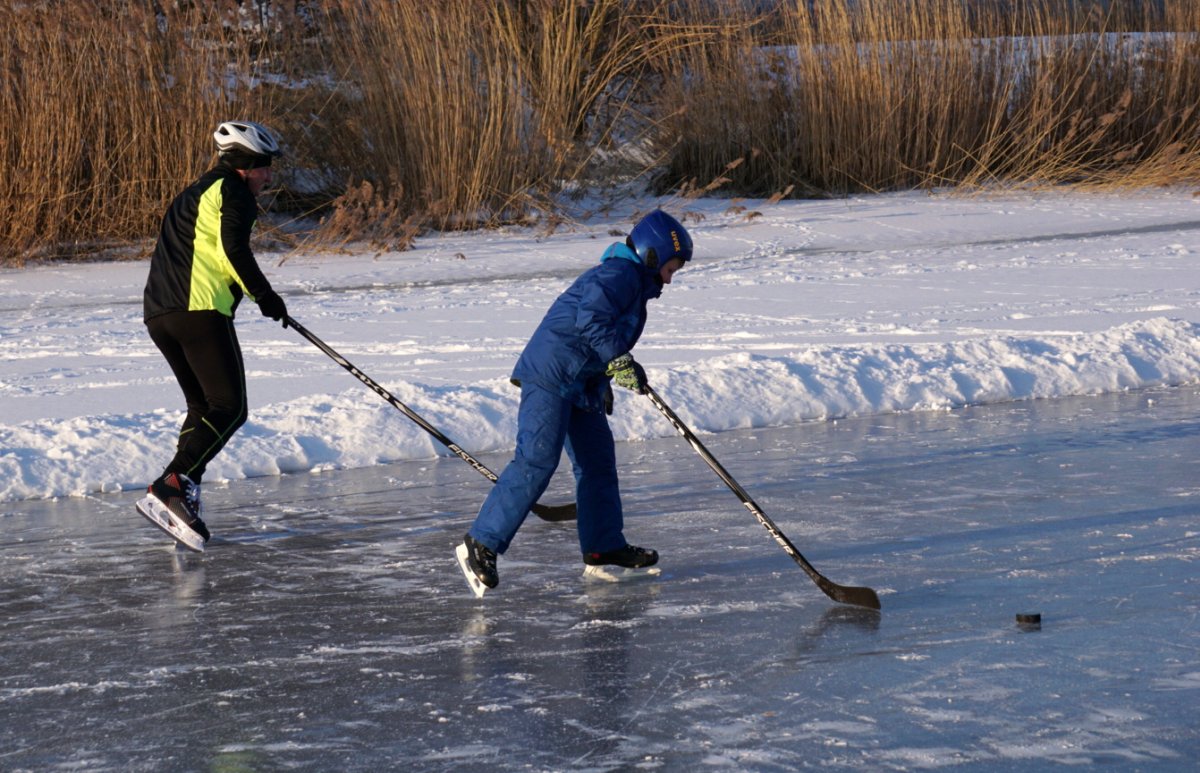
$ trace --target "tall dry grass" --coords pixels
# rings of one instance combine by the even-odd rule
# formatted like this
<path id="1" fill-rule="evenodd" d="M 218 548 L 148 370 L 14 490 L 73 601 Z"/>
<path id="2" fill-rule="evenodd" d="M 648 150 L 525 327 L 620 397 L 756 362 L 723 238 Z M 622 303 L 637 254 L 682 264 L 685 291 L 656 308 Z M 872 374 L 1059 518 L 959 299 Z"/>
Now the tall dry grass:
<path id="1" fill-rule="evenodd" d="M 562 182 L 580 176 L 596 148 L 612 141 L 613 128 L 624 126 L 638 80 L 655 51 L 641 43 L 645 29 L 654 27 L 666 2 L 631 4 L 621 0 L 492 2 L 453 0 L 432 4 L 359 2 L 355 0 L 330 0 L 325 27 L 337 44 L 327 47 L 333 92 L 358 95 L 351 112 L 321 116 L 334 127 L 322 152 L 334 162 L 348 186 L 326 221 L 325 235 L 386 238 L 395 220 L 407 216 L 438 228 L 469 227 L 520 219 L 531 211 L 550 211 Z M 361 204 L 366 187 L 391 215 L 381 220 Z"/>
<path id="2" fill-rule="evenodd" d="M 321 220 L 310 232 L 327 243 L 364 238 L 399 248 L 423 227 L 456 228 L 540 217 L 553 223 L 567 187 L 586 184 L 602 195 L 619 173 L 653 175 L 663 190 L 751 195 L 824 195 L 925 186 L 975 187 L 1020 184 L 1148 185 L 1200 178 L 1200 4 L 1192 0 L 1077 2 L 1070 0 L 820 0 L 765 4 L 751 0 L 459 0 L 430 3 L 329 0 L 305 3 L 80 3 L 0 4 L 0 214 L 0 262 L 88 250 L 99 244 L 152 237 L 169 198 L 213 160 L 209 136 L 216 123 L 235 116 L 263 121 L 281 131 L 288 151 L 274 208 Z"/>
<path id="3" fill-rule="evenodd" d="M 905 3 L 895 0 L 823 0 L 819 3 L 794 2 L 765 33 L 743 3 L 727 0 L 716 15 L 733 23 L 717 24 L 715 33 L 671 58 L 664 73 L 664 116 L 673 105 L 687 105 L 687 111 L 665 125 L 661 141 L 672 148 L 664 180 L 666 188 L 727 179 L 730 190 L 763 194 L 793 186 L 809 195 L 941 185 L 972 186 L 1003 184 L 1140 184 L 1197 178 L 1200 173 L 1200 140 L 1193 111 L 1200 100 L 1196 79 L 1200 68 L 1200 5 L 1190 0 L 1167 0 L 1162 4 L 1114 0 L 1103 11 L 1062 0 L 1025 0 L 993 5 L 946 0 Z M 693 0 L 689 18 L 714 20 L 711 2 Z M 1158 30 L 1154 35 L 1116 33 L 1115 29 Z"/>
<path id="4" fill-rule="evenodd" d="M 0 179 L 0 255 L 9 263 L 34 254 L 71 254 L 111 242 L 141 238 L 153 233 L 169 199 L 213 158 L 210 135 L 217 121 L 235 113 L 264 119 L 278 113 L 270 89 L 249 87 L 253 67 L 245 44 L 221 24 L 220 14 L 199 9 L 155 12 L 149 3 L 82 2 L 3 4 L 0 13 L 0 149 L 4 172 Z"/>
<path id="5" fill-rule="evenodd" d="M 333 70 L 339 74 L 334 90 L 352 89 L 359 96 L 350 115 L 325 117 L 341 128 L 327 149 L 337 156 L 348 177 L 368 180 L 377 196 L 395 203 L 400 211 L 423 210 L 437 226 L 448 227 L 459 221 L 473 222 L 483 210 L 507 210 L 521 193 L 539 181 L 540 167 L 522 168 L 509 159 L 539 157 L 538 138 L 525 131 L 516 63 L 503 50 L 486 17 L 486 5 L 463 0 L 440 3 L 363 3 L 347 0 L 331 2 L 338 44 L 327 48 Z"/>

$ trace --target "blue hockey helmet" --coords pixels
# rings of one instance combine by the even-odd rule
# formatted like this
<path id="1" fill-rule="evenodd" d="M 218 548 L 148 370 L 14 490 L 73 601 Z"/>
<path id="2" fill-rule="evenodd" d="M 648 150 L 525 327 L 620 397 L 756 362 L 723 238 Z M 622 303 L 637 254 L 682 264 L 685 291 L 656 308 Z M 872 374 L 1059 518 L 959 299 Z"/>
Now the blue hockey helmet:
<path id="1" fill-rule="evenodd" d="M 691 259 L 693 251 L 693 242 L 686 229 L 674 218 L 661 210 L 655 210 L 644 217 L 637 223 L 627 238 L 627 245 L 636 252 L 643 264 L 652 269 L 656 269 L 673 258 L 679 258 L 685 263 Z"/>

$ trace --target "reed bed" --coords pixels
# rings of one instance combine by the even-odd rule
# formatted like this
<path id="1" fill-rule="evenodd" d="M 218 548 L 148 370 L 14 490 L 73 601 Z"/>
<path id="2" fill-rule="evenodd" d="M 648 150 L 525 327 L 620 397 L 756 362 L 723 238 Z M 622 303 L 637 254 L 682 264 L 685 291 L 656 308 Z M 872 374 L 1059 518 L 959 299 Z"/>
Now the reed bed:
<path id="1" fill-rule="evenodd" d="M 935 186 L 965 190 L 1037 185 L 1130 186 L 1194 183 L 1200 175 L 1200 4 L 1190 0 L 1079 2 L 1048 0 L 963 3 L 959 0 L 792 0 L 773 5 L 745 0 L 450 0 L 428 3 L 321 0 L 263 3 L 112 3 L 79 2 L 0 4 L 0 160 L 0 261 L 11 265 L 36 256 L 86 255 L 108 244 L 147 244 L 170 197 L 214 160 L 209 135 L 217 122 L 236 116 L 261 121 L 279 130 L 288 151 L 268 233 L 287 240 L 294 230 L 323 245 L 361 239 L 400 249 L 419 231 L 564 218 L 565 191 L 586 187 L 600 198 L 633 177 L 685 195 L 817 196 Z"/>
<path id="2" fill-rule="evenodd" d="M 614 143 L 613 131 L 625 127 L 640 77 L 656 53 L 643 44 L 646 30 L 655 28 L 667 3 L 630 4 L 622 0 L 493 2 L 450 0 L 436 4 L 382 3 L 334 0 L 328 4 L 327 29 L 337 30 L 339 45 L 329 47 L 329 71 L 340 73 L 331 90 L 361 94 L 335 144 L 322 151 L 340 170 L 336 177 L 351 181 L 345 195 L 335 200 L 321 235 L 386 240 L 392 227 L 372 217 L 362 202 L 365 185 L 393 216 L 441 229 L 489 225 L 526 219 L 531 213 L 552 214 L 562 185 L 583 175 L 596 148 Z M 665 34 L 667 45 L 682 45 L 679 34 Z"/>
<path id="3" fill-rule="evenodd" d="M 689 111 L 663 126 L 661 142 L 674 148 L 663 181 L 665 189 L 687 184 L 701 190 L 719 180 L 736 193 L 767 194 L 793 186 L 806 196 L 938 186 L 969 188 L 1020 185 L 1146 185 L 1195 180 L 1200 172 L 1200 141 L 1195 112 L 1200 96 L 1196 81 L 1200 68 L 1200 3 L 1175 2 L 1141 7 L 1140 17 L 1125 3 L 1113 2 L 1106 13 L 1081 11 L 1078 4 L 1032 0 L 993 6 L 938 0 L 909 4 L 891 0 L 826 0 L 795 3 L 769 33 L 756 28 L 757 19 L 744 17 L 675 55 L 664 73 L 665 103 L 689 105 Z M 700 18 L 707 5 L 699 0 L 692 18 Z"/>
<path id="4" fill-rule="evenodd" d="M 106 1 L 44 4 L 4 4 L 0 12 L 0 153 L 5 173 L 0 178 L 0 256 L 10 264 L 32 255 L 86 254 L 106 244 L 144 237 L 153 232 L 170 197 L 213 158 L 210 135 L 217 122 L 232 113 L 262 118 L 280 114 L 268 90 L 249 86 L 252 65 L 241 41 L 233 40 L 217 18 L 197 10 L 159 13 L 134 3 L 115 9 Z"/>

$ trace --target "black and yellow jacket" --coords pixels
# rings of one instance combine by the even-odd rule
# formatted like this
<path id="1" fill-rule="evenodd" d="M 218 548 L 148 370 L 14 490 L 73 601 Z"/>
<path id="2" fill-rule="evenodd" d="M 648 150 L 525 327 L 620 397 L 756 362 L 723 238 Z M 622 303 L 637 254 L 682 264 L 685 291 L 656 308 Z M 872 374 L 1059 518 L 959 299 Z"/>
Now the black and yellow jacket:
<path id="1" fill-rule="evenodd" d="M 219 163 L 175 198 L 164 215 L 160 235 L 155 248 L 144 293 L 144 316 L 146 320 L 169 312 L 215 310 L 231 318 L 243 294 L 259 299 L 272 291 L 250 249 L 250 234 L 257 217 L 257 204 L 254 196 L 236 169 L 225 163 Z"/>

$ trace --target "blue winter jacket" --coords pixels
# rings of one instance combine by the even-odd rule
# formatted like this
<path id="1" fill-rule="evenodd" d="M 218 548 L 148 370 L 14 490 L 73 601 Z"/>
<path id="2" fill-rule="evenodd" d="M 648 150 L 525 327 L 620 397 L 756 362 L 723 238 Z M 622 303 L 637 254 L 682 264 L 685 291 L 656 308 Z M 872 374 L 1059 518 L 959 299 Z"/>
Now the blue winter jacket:
<path id="1" fill-rule="evenodd" d="M 622 243 L 615 243 L 605 251 L 600 264 L 586 271 L 553 303 L 526 346 L 512 373 L 513 383 L 533 383 L 559 394 L 584 410 L 601 411 L 608 380 L 605 372 L 608 361 L 631 350 L 639 338 L 646 323 L 648 301 L 661 295 L 662 283 L 657 270 L 646 267 L 634 251 Z"/>

